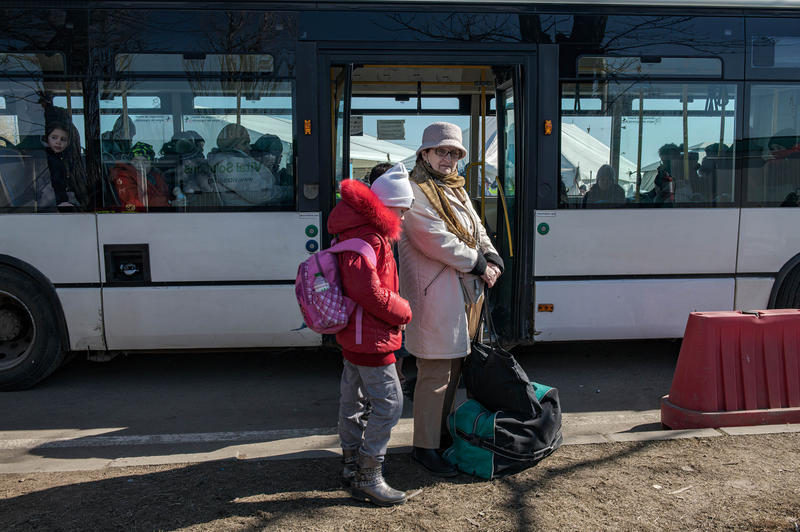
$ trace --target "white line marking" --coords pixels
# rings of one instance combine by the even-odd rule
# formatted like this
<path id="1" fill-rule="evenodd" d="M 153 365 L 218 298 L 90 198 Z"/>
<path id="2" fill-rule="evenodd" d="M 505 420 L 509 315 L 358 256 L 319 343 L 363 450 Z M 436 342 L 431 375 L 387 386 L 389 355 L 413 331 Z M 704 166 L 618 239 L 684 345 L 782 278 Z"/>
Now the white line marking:
<path id="1" fill-rule="evenodd" d="M 322 428 L 282 429 L 258 431 L 244 431 L 197 433 L 107 436 L 109 435 L 77 435 L 70 437 L 32 438 L 0 439 L 0 450 L 55 448 L 72 448 L 118 446 L 159 445 L 224 442 L 237 442 L 262 443 L 309 437 L 338 435 L 337 427 L 320 427 Z M 412 419 L 400 421 L 392 430 L 393 434 L 411 433 L 413 426 Z"/>
<path id="2" fill-rule="evenodd" d="M 44 448 L 66 448 L 145 445 L 159 445 L 218 442 L 224 441 L 231 442 L 240 442 L 244 441 L 261 442 L 304 437 L 337 434 L 337 428 L 327 428 L 289 429 L 258 431 L 219 432 L 207 433 L 165 434 L 114 436 L 93 436 L 74 438 L 36 439 L 32 438 L 20 439 L 0 440 L 0 450 Z"/>

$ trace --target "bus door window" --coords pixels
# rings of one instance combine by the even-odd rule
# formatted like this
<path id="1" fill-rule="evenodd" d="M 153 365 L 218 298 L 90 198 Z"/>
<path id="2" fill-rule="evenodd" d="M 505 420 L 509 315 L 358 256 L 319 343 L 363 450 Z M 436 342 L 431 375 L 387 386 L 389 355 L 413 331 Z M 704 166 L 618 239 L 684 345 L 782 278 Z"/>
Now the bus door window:
<path id="1" fill-rule="evenodd" d="M 64 57 L 59 54 L 22 53 L 18 54 L 0 54 L 0 209 L 21 212 L 71 212 L 89 210 L 93 207 L 93 188 L 87 180 L 83 150 L 83 133 L 81 84 L 73 81 L 54 81 L 53 78 L 64 71 Z"/>
<path id="2" fill-rule="evenodd" d="M 601 83 L 561 83 L 561 167 L 560 208 L 613 208 L 679 206 L 730 206 L 734 200 L 734 131 L 736 107 L 736 85 L 710 82 L 667 83 L 661 82 L 606 81 Z"/>
<path id="3" fill-rule="evenodd" d="M 515 85 L 509 77 L 496 91 L 496 112 L 497 128 L 494 141 L 487 150 L 489 154 L 487 161 L 495 161 L 496 179 L 492 191 L 495 199 L 494 219 L 491 223 L 495 229 L 495 245 L 504 262 L 505 270 L 494 289 L 492 295 L 493 312 L 494 322 L 503 336 L 514 337 L 512 314 L 516 304 L 514 275 L 515 265 L 514 245 L 516 230 L 514 223 L 516 204 L 516 169 L 518 165 L 516 145 L 517 125 L 515 99 Z"/>
<path id="4" fill-rule="evenodd" d="M 339 67 L 332 67 L 331 72 L 331 87 L 332 131 L 333 179 L 333 188 L 338 195 L 339 185 L 343 179 L 351 177 L 349 169 L 349 164 L 345 159 L 346 145 L 349 141 L 349 116 L 346 123 L 346 115 L 345 106 L 349 106 L 349 93 L 351 85 L 352 64 Z"/>
<path id="5" fill-rule="evenodd" d="M 506 273 L 494 299 L 504 318 L 511 314 L 514 226 L 514 195 L 516 174 L 514 69 L 509 67 L 493 67 L 481 65 L 367 65 L 359 66 L 341 65 L 331 69 L 331 107 L 334 145 L 332 150 L 336 184 L 344 177 L 367 181 L 372 168 L 382 163 L 395 164 L 401 161 L 411 172 L 415 166 L 423 130 L 432 123 L 442 121 L 453 123 L 460 128 L 468 156 L 458 161 L 458 171 L 464 178 L 467 192 L 505 263 Z M 498 97 L 502 100 L 498 110 L 494 105 Z M 502 326 L 510 324 L 510 320 L 504 319 Z"/>

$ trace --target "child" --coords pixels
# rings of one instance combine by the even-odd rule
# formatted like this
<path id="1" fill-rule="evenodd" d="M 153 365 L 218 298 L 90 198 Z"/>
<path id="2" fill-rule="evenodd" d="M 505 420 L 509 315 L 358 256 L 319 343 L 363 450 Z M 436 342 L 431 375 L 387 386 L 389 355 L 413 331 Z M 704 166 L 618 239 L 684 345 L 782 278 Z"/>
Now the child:
<path id="1" fill-rule="evenodd" d="M 382 465 L 389 441 L 391 428 L 397 423 L 402 412 L 403 396 L 395 367 L 394 351 L 401 346 L 401 328 L 412 319 L 409 303 L 398 295 L 398 276 L 391 245 L 400 236 L 402 215 L 412 206 L 413 194 L 405 167 L 399 163 L 375 181 L 370 188 L 358 180 L 350 179 L 341 182 L 341 200 L 329 215 L 327 229 L 341 241 L 360 237 L 375 249 L 377 264 L 371 265 L 366 258 L 355 252 L 340 253 L 338 259 L 343 292 L 364 310 L 352 312 L 348 326 L 335 336 L 342 347 L 344 366 L 340 386 L 339 431 L 345 465 L 342 473 L 344 482 L 351 485 L 353 497 L 386 506 L 405 502 L 405 493 L 391 488 L 382 477 Z M 364 420 L 365 404 L 368 400 L 372 410 L 368 420 Z"/>
<path id="2" fill-rule="evenodd" d="M 413 392 L 416 378 L 407 379 L 402 370 L 404 359 L 411 354 L 404 348 L 405 334 L 403 331 L 403 342 L 395 354 L 396 362 L 395 366 L 404 396 L 413 401 Z M 386 162 L 376 164 L 371 170 L 369 174 L 365 176 L 365 180 L 371 186 L 377 179 L 391 168 L 393 164 Z M 396 264 L 398 255 L 396 242 L 393 248 Z"/>
<path id="3" fill-rule="evenodd" d="M 56 202 L 59 208 L 72 209 L 79 204 L 71 185 L 67 165 L 64 157 L 65 151 L 69 145 L 69 127 L 59 122 L 50 122 L 45 129 L 44 141 L 46 146 L 47 160 L 51 183 L 56 196 Z"/>

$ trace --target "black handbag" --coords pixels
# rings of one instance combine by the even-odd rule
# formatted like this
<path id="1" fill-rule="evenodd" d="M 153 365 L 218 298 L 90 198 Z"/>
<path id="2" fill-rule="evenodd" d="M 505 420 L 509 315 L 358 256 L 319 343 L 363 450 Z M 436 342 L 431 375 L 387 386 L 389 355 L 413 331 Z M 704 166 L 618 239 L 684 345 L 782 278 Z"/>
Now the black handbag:
<path id="1" fill-rule="evenodd" d="M 501 346 L 493 325 L 491 314 L 487 309 L 489 297 L 487 289 L 476 333 L 471 342 L 471 352 L 464 360 L 462 373 L 468 396 L 473 398 L 490 411 L 503 411 L 517 413 L 530 417 L 537 417 L 542 413 L 542 408 L 526 373 L 511 354 Z M 479 340 L 484 318 L 488 326 L 490 343 L 494 338 L 494 345 Z"/>

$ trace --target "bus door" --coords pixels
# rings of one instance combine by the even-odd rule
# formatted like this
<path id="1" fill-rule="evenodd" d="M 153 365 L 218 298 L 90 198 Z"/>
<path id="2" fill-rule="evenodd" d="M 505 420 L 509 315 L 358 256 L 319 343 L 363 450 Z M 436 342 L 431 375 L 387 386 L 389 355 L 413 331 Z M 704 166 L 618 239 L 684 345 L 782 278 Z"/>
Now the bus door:
<path id="1" fill-rule="evenodd" d="M 527 329 L 521 309 L 525 293 L 525 267 L 518 267 L 520 254 L 529 251 L 518 241 L 519 209 L 517 196 L 523 165 L 522 152 L 516 149 L 523 119 L 522 108 L 521 77 L 527 65 L 536 61 L 532 53 L 515 63 L 495 64 L 489 57 L 485 63 L 465 63 L 464 58 L 454 57 L 452 62 L 425 63 L 421 58 L 417 64 L 400 64 L 380 58 L 366 58 L 360 63 L 331 60 L 327 74 L 330 81 L 331 155 L 331 178 L 335 185 L 347 178 L 367 180 L 371 169 L 380 163 L 404 163 L 410 172 L 414 166 L 424 127 L 436 121 L 447 121 L 460 126 L 468 156 L 459 163 L 459 171 L 466 179 L 466 189 L 505 264 L 505 273 L 490 295 L 495 323 L 505 339 L 515 340 L 525 336 Z"/>
<path id="2" fill-rule="evenodd" d="M 741 125 L 739 88 L 734 82 L 681 80 L 679 71 L 669 69 L 669 62 L 654 58 L 620 58 L 584 57 L 578 59 L 578 80 L 561 80 L 558 89 L 560 108 L 560 153 L 541 154 L 554 159 L 559 156 L 559 169 L 546 197 L 551 206 L 539 204 L 535 221 L 535 318 L 536 340 L 575 340 L 682 337 L 690 311 L 733 310 L 739 217 L 734 178 L 734 140 Z M 710 68 L 706 62 L 685 60 L 682 70 Z M 718 62 L 710 64 L 720 76 Z M 548 81 L 555 89 L 556 80 L 550 76 Z"/>
<path id="3" fill-rule="evenodd" d="M 115 77 L 99 81 L 98 94 L 102 174 L 107 186 L 103 212 L 97 218 L 105 328 L 109 349 L 172 349 L 312 345 L 319 344 L 322 338 L 305 327 L 294 296 L 294 284 L 297 265 L 319 247 L 320 212 L 301 212 L 295 184 L 296 82 L 270 54 L 118 54 L 115 58 Z"/>

